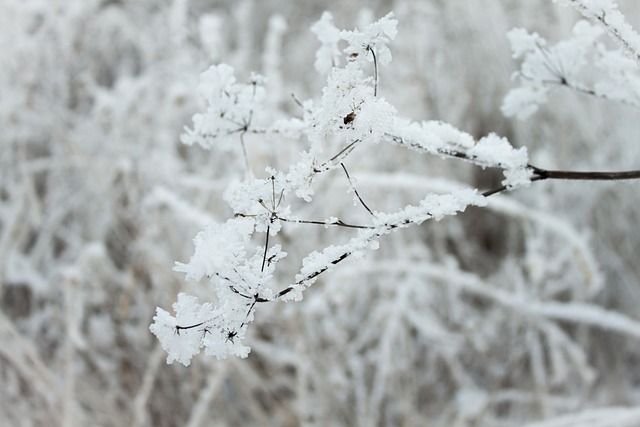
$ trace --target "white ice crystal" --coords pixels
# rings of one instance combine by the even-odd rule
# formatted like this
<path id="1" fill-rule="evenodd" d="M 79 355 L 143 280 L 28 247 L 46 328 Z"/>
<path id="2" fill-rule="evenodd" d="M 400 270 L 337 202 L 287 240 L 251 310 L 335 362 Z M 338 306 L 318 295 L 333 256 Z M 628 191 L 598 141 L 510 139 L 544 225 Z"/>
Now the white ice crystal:
<path id="1" fill-rule="evenodd" d="M 260 106 L 264 98 L 263 77 L 253 74 L 248 84 L 237 83 L 234 74 L 234 69 L 226 64 L 209 67 L 201 76 L 198 90 L 206 105 L 205 113 L 198 113 L 193 116 L 193 129 L 187 128 L 181 138 L 182 142 L 188 145 L 198 144 L 205 148 L 210 148 L 215 144 L 222 149 L 231 149 L 239 142 L 238 138 L 230 138 L 235 134 L 246 132 L 249 126 L 256 121 L 260 111 Z"/>
<path id="2" fill-rule="evenodd" d="M 476 145 L 467 151 L 467 155 L 473 158 L 481 165 L 497 166 L 502 169 L 506 179 L 502 183 L 509 188 L 515 188 L 530 185 L 532 173 L 528 166 L 528 156 L 526 147 L 515 149 L 506 138 L 491 133 L 478 141 Z"/>
<path id="3" fill-rule="evenodd" d="M 502 113 L 509 117 L 514 116 L 521 120 L 528 118 L 538 110 L 540 105 L 545 104 L 548 99 L 549 88 L 542 86 L 522 86 L 511 90 L 504 98 L 501 108 Z"/>
<path id="4" fill-rule="evenodd" d="M 338 45 L 341 39 L 339 30 L 333 25 L 333 15 L 329 12 L 325 11 L 322 15 L 321 19 L 312 25 L 311 30 L 317 37 L 321 44 L 320 48 L 316 51 L 316 60 L 314 65 L 316 70 L 321 73 L 328 73 L 332 67 L 339 65 L 340 52 Z"/>
<path id="5" fill-rule="evenodd" d="M 150 327 L 151 332 L 158 338 L 163 348 L 168 353 L 167 364 L 176 361 L 186 366 L 190 364 L 192 357 L 199 353 L 202 346 L 202 338 L 201 334 L 193 333 L 188 333 L 191 331 L 175 329 L 180 325 L 187 327 L 201 322 L 203 318 L 207 318 L 213 316 L 213 307 L 211 303 L 200 304 L 196 297 L 180 293 L 178 296 L 178 301 L 172 305 L 177 316 L 174 317 L 164 310 L 157 308 L 156 316 L 154 318 L 154 322 Z"/>
<path id="6" fill-rule="evenodd" d="M 391 40 L 395 39 L 397 32 L 397 20 L 393 19 L 393 13 L 390 13 L 379 20 L 369 25 L 362 31 L 355 30 L 351 31 L 342 31 L 340 34 L 341 38 L 347 41 L 349 45 L 345 50 L 350 59 L 356 59 L 365 58 L 369 61 L 373 61 L 375 55 L 379 65 L 387 65 L 392 59 L 391 53 L 387 45 Z"/>
<path id="7" fill-rule="evenodd" d="M 507 37 L 510 43 L 514 58 L 519 58 L 531 52 L 535 51 L 540 47 L 545 45 L 546 41 L 536 32 L 530 33 L 526 30 L 522 28 L 514 28 L 507 33 Z"/>
<path id="8" fill-rule="evenodd" d="M 195 250 L 188 264 L 176 263 L 174 270 L 184 272 L 188 280 L 199 280 L 205 276 L 210 277 L 216 274 L 224 275 L 232 271 L 245 256 L 245 245 L 253 231 L 254 221 L 249 218 L 233 218 L 222 224 L 213 223 L 197 234 L 194 240 Z"/>

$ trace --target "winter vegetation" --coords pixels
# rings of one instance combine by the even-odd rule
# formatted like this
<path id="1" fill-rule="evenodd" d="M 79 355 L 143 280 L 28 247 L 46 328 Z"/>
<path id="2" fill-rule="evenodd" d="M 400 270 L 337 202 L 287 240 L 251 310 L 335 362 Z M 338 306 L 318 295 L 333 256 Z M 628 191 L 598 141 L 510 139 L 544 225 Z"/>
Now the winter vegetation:
<path id="1" fill-rule="evenodd" d="M 640 424 L 640 262 L 640 147 L 635 141 L 640 129 L 640 5 L 630 0 L 437 1 L 301 2 L 238 0 L 97 1 L 9 1 L 0 5 L 0 275 L 0 419 L 15 426 L 203 426 L 207 425 L 632 427 Z"/>

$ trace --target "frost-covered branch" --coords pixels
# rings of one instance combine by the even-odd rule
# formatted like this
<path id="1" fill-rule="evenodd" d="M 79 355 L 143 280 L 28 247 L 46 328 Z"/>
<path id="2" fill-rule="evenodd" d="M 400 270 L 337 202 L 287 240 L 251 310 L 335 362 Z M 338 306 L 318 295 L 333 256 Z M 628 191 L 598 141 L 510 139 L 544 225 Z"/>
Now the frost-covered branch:
<path id="1" fill-rule="evenodd" d="M 224 196 L 235 215 L 223 223 L 212 223 L 194 238 L 195 252 L 187 264 L 177 263 L 175 270 L 186 273 L 187 280 L 207 279 L 217 297 L 217 303 L 201 302 L 194 296 L 180 294 L 174 306 L 175 316 L 158 307 L 151 329 L 169 355 L 167 359 L 187 365 L 203 347 L 206 354 L 222 358 L 232 355 L 246 357 L 250 349 L 242 343 L 259 304 L 277 301 L 302 300 L 304 291 L 322 275 L 345 261 L 362 259 L 368 251 L 377 249 L 381 237 L 405 228 L 464 212 L 468 206 L 486 206 L 488 195 L 529 186 L 532 182 L 550 179 L 638 179 L 640 172 L 576 172 L 548 170 L 530 165 L 526 147 L 516 148 L 505 138 L 492 133 L 477 140 L 467 133 L 440 121 L 415 122 L 402 118 L 378 91 L 379 69 L 389 63 L 391 55 L 387 44 L 396 37 L 396 22 L 391 13 L 361 30 L 339 32 L 333 25 L 331 15 L 325 13 L 313 29 L 322 43 L 316 57 L 316 69 L 326 72 L 332 64 L 321 98 L 302 102 L 303 115 L 268 123 L 262 102 L 265 97 L 264 79 L 253 76 L 247 84 L 237 83 L 233 69 L 226 65 L 213 66 L 203 74 L 200 88 L 207 105 L 206 113 L 193 116 L 193 128 L 186 131 L 182 141 L 209 149 L 218 146 L 228 150 L 233 148 L 238 134 L 247 172 L 243 181 L 232 183 Z M 502 169 L 504 177 L 500 187 L 480 193 L 476 188 L 457 189 L 441 194 L 426 193 L 418 203 L 387 212 L 369 208 L 356 188 L 356 179 L 348 172 L 344 163 L 356 150 L 363 152 L 382 142 L 445 159 L 461 160 L 482 168 Z M 520 76 L 529 89 L 543 95 L 551 83 L 581 86 L 578 79 L 588 49 L 600 33 L 584 22 L 575 28 L 575 40 L 549 48 L 540 36 L 516 30 L 510 34 L 516 55 L 526 54 Z M 283 288 L 275 282 L 277 264 L 288 255 L 279 244 L 271 244 L 285 228 L 308 225 L 354 229 L 355 234 L 344 243 L 330 244 L 307 253 L 297 274 Z M 299 219 L 300 206 L 314 202 L 317 178 L 338 168 L 342 169 L 354 198 L 370 215 L 360 224 L 349 223 L 332 216 L 326 219 Z M 285 136 L 307 145 L 287 170 L 265 169 L 266 178 L 255 177 L 251 172 L 243 137 L 250 134 L 260 136 Z M 341 40 L 346 42 L 344 66 L 340 62 L 337 45 Z M 368 75 L 366 63 L 372 61 L 373 76 Z M 531 105 L 523 111 L 533 111 Z"/>
<path id="2" fill-rule="evenodd" d="M 564 87 L 579 93 L 640 108 L 640 63 L 631 59 L 621 49 L 608 49 L 600 39 L 603 34 L 602 29 L 586 21 L 579 21 L 574 27 L 572 37 L 549 47 L 545 38 L 536 33 L 530 33 L 520 28 L 513 29 L 508 34 L 514 58 L 522 58 L 521 69 L 512 76 L 521 85 L 511 90 L 504 100 L 502 110 L 504 114 L 524 119 L 536 112 L 540 105 L 547 103 L 549 93 L 555 89 Z"/>
<path id="3" fill-rule="evenodd" d="M 594 0 L 554 0 L 566 5 L 570 5 L 580 12 L 585 18 L 599 22 L 604 27 L 611 37 L 621 44 L 628 54 L 632 56 L 636 62 L 640 64 L 640 36 L 628 22 L 623 14 L 619 10 L 616 2 L 612 0 L 606 0 L 602 1 Z"/>

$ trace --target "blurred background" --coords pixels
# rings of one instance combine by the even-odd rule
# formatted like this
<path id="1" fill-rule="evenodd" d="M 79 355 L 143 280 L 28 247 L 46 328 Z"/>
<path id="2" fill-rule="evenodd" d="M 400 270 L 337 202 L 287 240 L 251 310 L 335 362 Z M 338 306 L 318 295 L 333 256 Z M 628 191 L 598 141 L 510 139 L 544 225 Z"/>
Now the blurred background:
<path id="1" fill-rule="evenodd" d="M 0 6 L 0 372 L 0 418 L 6 426 L 205 426 L 357 426 L 515 426 L 598 408 L 632 407 L 640 402 L 640 328 L 632 319 L 640 319 L 640 191 L 637 183 L 536 183 L 530 188 L 492 198 L 489 206 L 385 238 L 379 251 L 326 275 L 306 293 L 303 303 L 274 303 L 260 307 L 246 343 L 253 348 L 248 359 L 215 360 L 201 355 L 188 367 L 165 364 L 166 355 L 148 329 L 157 306 L 169 309 L 178 292 L 188 292 L 208 301 L 215 299 L 206 283 L 187 283 L 171 267 L 190 258 L 195 234 L 210 221 L 225 221 L 232 213 L 222 198 L 229 183 L 242 178 L 242 154 L 183 146 L 178 138 L 201 106 L 197 93 L 198 75 L 212 64 L 229 63 L 243 82 L 253 70 L 267 76 L 268 104 L 275 118 L 301 115 L 291 93 L 301 100 L 319 97 L 326 80 L 312 68 L 319 43 L 308 28 L 330 10 L 339 29 L 359 28 L 393 10 L 398 20 L 398 37 L 390 46 L 394 61 L 380 72 L 380 91 L 406 118 L 446 121 L 478 137 L 493 131 L 528 149 L 533 164 L 549 169 L 590 170 L 638 169 L 640 158 L 640 111 L 558 89 L 540 111 L 526 122 L 504 117 L 499 110 L 517 68 L 504 33 L 520 26 L 556 42 L 569 36 L 579 14 L 549 1 L 485 0 L 356 1 L 148 0 L 117 1 L 5 0 Z M 487 190 L 503 179 L 494 172 L 380 145 L 351 157 L 349 168 L 370 207 L 389 211 L 417 201 L 429 191 L 445 191 L 462 183 Z M 288 284 L 308 251 L 349 239 L 347 231 L 318 228 L 284 230 L 280 242 L 289 254 L 280 273 L 279 284 Z M 331 215 L 357 221 L 362 207 L 354 207 L 343 176 L 337 174 L 320 182 L 317 203 L 304 207 L 303 216 L 320 220 Z M 249 156 L 256 172 L 268 165 L 285 169 L 305 141 L 255 138 L 248 141 Z M 640 3 L 629 0 L 618 2 L 632 26 L 640 26 Z M 624 425 L 638 425 L 640 414 Z"/>

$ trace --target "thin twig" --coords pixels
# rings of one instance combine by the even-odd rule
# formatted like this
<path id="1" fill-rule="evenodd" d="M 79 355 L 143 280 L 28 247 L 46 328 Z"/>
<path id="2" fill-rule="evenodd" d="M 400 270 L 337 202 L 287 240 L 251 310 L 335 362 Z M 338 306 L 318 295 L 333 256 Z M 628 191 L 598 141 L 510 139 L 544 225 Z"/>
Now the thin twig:
<path id="1" fill-rule="evenodd" d="M 343 149 L 330 159 L 329 162 L 332 162 L 339 158 L 339 157 L 343 155 L 346 157 L 355 147 L 355 145 L 362 141 L 360 139 L 356 139 L 349 144 Z"/>
<path id="2" fill-rule="evenodd" d="M 550 86 L 558 86 L 565 87 L 578 93 L 594 97 L 602 100 L 618 102 L 618 103 L 633 107 L 638 108 L 640 107 L 640 101 L 628 98 L 614 98 L 603 92 L 601 93 L 587 87 L 580 86 L 565 79 L 560 81 L 546 80 L 540 82 L 544 84 Z"/>
<path id="3" fill-rule="evenodd" d="M 286 222 L 305 224 L 310 224 L 328 226 L 338 226 L 347 228 L 362 229 L 372 229 L 376 227 L 366 225 L 362 225 L 350 224 L 338 219 L 339 220 L 329 222 L 325 221 L 307 220 L 290 219 L 286 218 L 279 217 L 280 220 Z"/>
<path id="4" fill-rule="evenodd" d="M 483 197 L 488 197 L 506 190 L 508 187 L 504 185 L 501 186 L 496 188 L 484 191 L 482 194 Z"/>
<path id="5" fill-rule="evenodd" d="M 261 269 L 261 272 L 264 272 L 265 265 L 266 261 L 268 245 L 269 242 L 270 226 L 267 226 L 265 244 L 264 251 Z"/>
<path id="6" fill-rule="evenodd" d="M 561 180 L 578 180 L 601 181 L 624 180 L 640 179 L 640 170 L 620 171 L 607 172 L 599 171 L 575 171 L 549 170 L 543 169 L 529 164 L 529 168 L 534 174 L 531 179 L 532 182 L 550 179 Z M 482 192 L 482 195 L 486 197 L 502 192 L 510 188 L 502 184 L 502 186 Z"/>
<path id="7" fill-rule="evenodd" d="M 246 129 L 240 133 L 240 138 L 243 155 L 245 166 L 246 178 L 250 178 L 252 175 L 249 162 L 248 155 L 244 138 L 244 134 L 246 133 Z"/>
<path id="8" fill-rule="evenodd" d="M 294 93 L 291 93 L 291 96 L 296 104 L 301 108 L 304 110 L 304 106 L 300 100 L 297 97 Z"/>
<path id="9" fill-rule="evenodd" d="M 313 174 L 321 173 L 332 169 L 331 165 L 337 160 L 341 160 L 345 158 L 356 148 L 357 144 L 361 142 L 359 138 L 350 143 L 330 159 L 326 161 L 319 166 L 313 167 Z"/>
<path id="10" fill-rule="evenodd" d="M 372 54 L 373 58 L 374 68 L 374 97 L 378 96 L 377 95 L 378 85 L 378 72 L 377 57 L 376 57 L 374 49 L 369 46 L 368 49 Z"/>
<path id="11" fill-rule="evenodd" d="M 580 172 L 576 171 L 546 170 L 530 165 L 529 166 L 537 177 L 540 177 L 536 180 L 554 179 L 565 180 L 592 180 L 596 181 L 617 180 L 621 180 L 640 179 L 640 170 L 620 171 L 605 172 L 599 171 L 588 171 Z"/>
<path id="12" fill-rule="evenodd" d="M 344 164 L 345 163 L 340 163 L 345 173 L 354 192 L 360 202 L 367 211 L 373 216 L 375 216 L 371 209 L 368 207 L 359 194 L 354 184 L 352 183 L 351 178 Z"/>

